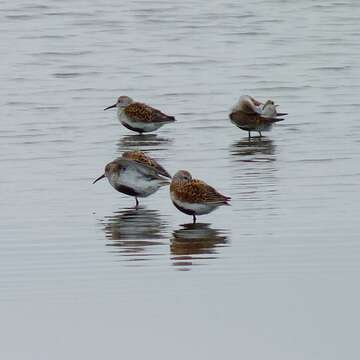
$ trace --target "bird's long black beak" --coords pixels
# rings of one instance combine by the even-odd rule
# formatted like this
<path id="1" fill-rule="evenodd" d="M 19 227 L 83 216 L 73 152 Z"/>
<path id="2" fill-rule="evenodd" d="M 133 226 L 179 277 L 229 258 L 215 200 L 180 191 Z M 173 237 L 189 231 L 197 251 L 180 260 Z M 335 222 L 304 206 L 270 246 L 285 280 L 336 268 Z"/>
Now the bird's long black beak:
<path id="1" fill-rule="evenodd" d="M 105 178 L 105 174 L 102 175 L 95 180 L 93 181 L 93 185 L 94 184 L 98 181 L 104 178 Z"/>
<path id="2" fill-rule="evenodd" d="M 104 110 L 108 110 L 108 109 L 116 107 L 117 104 L 116 103 L 112 105 L 105 108 Z"/>

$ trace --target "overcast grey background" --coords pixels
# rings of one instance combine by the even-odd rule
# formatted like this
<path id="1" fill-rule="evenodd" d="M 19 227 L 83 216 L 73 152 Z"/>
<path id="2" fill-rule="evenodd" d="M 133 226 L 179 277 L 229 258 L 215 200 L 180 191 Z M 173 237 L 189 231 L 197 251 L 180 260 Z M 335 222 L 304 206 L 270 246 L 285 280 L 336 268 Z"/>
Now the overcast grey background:
<path id="1" fill-rule="evenodd" d="M 359 79 L 359 3 L 355 1 L 113 1 L 37 1 L 0 1 L 1 58 L 0 205 L 0 354 L 2 359 L 184 359 L 347 359 L 359 359 L 359 224 Z M 171 173 L 185 168 L 233 198 L 231 205 L 199 219 L 202 224 L 194 230 L 186 224 L 192 219 L 176 210 L 170 202 L 166 187 L 142 202 L 142 209 L 134 213 L 132 199 L 115 192 L 105 180 L 92 186 L 92 181 L 102 173 L 104 165 L 128 149 L 145 149 Z M 261 100 L 272 98 L 290 115 L 261 141 L 247 142 L 247 135 L 228 121 L 228 111 L 241 94 L 250 94 Z M 141 139 L 119 125 L 114 112 L 102 110 L 120 95 L 128 95 L 177 117 L 177 122 Z"/>

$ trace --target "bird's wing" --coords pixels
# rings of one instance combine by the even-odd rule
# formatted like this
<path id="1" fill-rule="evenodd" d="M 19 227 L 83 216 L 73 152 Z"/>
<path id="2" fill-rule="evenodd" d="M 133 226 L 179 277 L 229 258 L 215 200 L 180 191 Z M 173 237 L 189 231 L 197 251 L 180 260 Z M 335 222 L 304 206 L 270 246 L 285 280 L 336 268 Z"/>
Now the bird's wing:
<path id="1" fill-rule="evenodd" d="M 229 117 L 235 124 L 241 127 L 242 126 L 252 128 L 263 124 L 265 125 L 284 120 L 283 118 L 273 117 L 266 117 L 254 114 L 248 114 L 241 111 L 237 111 L 230 113 Z"/>
<path id="2" fill-rule="evenodd" d="M 252 124 L 256 124 L 256 122 L 259 117 L 258 115 L 254 114 L 249 114 L 242 111 L 235 111 L 231 113 L 230 114 L 229 116 L 231 120 L 241 125 L 243 124 L 245 125 Z"/>
<path id="3" fill-rule="evenodd" d="M 225 196 L 221 194 L 215 189 L 201 180 L 193 179 L 182 187 L 183 197 L 185 201 L 192 202 L 198 202 L 220 204 L 227 204 L 230 199 L 230 197 Z"/>
<path id="4" fill-rule="evenodd" d="M 130 151 L 122 153 L 124 154 L 121 156 L 125 159 L 133 160 L 139 163 L 147 166 L 153 169 L 161 175 L 168 178 L 171 178 L 171 175 L 155 160 L 143 152 L 141 151 Z"/>
<path id="5" fill-rule="evenodd" d="M 146 178 L 149 180 L 161 180 L 168 183 L 168 181 L 163 177 L 154 169 L 150 167 L 135 160 L 131 160 L 122 158 L 118 158 L 116 161 L 121 165 L 124 170 L 128 169 L 135 172 L 141 176 Z"/>
<path id="6" fill-rule="evenodd" d="M 143 103 L 137 102 L 133 102 L 127 106 L 124 110 L 125 114 L 135 122 L 148 122 L 152 123 L 155 122 L 168 122 L 175 121 L 175 118 L 167 115 L 156 109 L 150 106 Z"/>

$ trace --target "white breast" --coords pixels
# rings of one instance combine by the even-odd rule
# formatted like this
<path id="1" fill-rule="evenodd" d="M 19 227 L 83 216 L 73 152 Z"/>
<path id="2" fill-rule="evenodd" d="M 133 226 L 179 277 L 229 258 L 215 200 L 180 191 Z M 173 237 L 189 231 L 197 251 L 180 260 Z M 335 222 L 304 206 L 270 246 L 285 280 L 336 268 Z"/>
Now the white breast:
<path id="1" fill-rule="evenodd" d="M 128 117 L 122 109 L 118 109 L 118 119 L 124 126 L 128 125 L 130 127 L 134 129 L 141 129 L 143 133 L 144 132 L 151 132 L 156 130 L 166 123 L 154 123 L 136 122 L 132 121 L 132 119 Z"/>
<path id="2" fill-rule="evenodd" d="M 208 214 L 209 213 L 216 209 L 219 205 L 210 204 L 198 203 L 193 203 L 185 202 L 181 201 L 178 199 L 171 193 L 171 198 L 174 203 L 180 207 L 186 210 L 190 211 L 194 211 L 195 214 L 198 215 Z"/>
<path id="3" fill-rule="evenodd" d="M 125 171 L 121 172 L 119 177 L 118 174 L 114 174 L 109 180 L 110 184 L 115 188 L 119 186 L 124 186 L 128 187 L 132 189 L 137 193 L 139 197 L 146 197 L 152 194 L 158 190 L 163 184 L 162 180 L 154 179 L 150 179 L 144 176 L 141 172 L 137 171 L 135 167 L 128 167 Z"/>

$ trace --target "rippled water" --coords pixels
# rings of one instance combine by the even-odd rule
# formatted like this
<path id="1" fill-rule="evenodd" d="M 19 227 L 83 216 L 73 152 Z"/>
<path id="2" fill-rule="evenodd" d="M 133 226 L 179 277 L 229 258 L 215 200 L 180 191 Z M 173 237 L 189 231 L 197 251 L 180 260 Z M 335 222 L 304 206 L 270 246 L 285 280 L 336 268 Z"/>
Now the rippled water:
<path id="1" fill-rule="evenodd" d="M 360 86 L 359 5 L 357 1 L 207 1 L 174 3 L 163 1 L 90 1 L 32 1 L 1 2 L 1 80 L 2 116 L 0 138 L 1 179 L 0 270 L 1 358 L 28 359 L 170 358 L 323 359 L 355 359 L 359 354 L 357 343 L 360 260 L 359 224 L 359 165 L 360 126 L 358 116 Z M 171 173 L 184 168 L 232 198 L 232 205 L 200 218 L 199 224 L 191 225 L 191 218 L 177 211 L 170 202 L 166 187 L 141 202 L 141 208 L 135 212 L 133 199 L 115 192 L 105 180 L 93 186 L 91 181 L 101 174 L 106 163 L 130 148 L 148 151 Z M 250 94 L 261 99 L 273 98 L 289 116 L 264 137 L 247 142 L 247 133 L 236 128 L 228 119 L 229 110 L 240 94 Z M 137 136 L 119 125 L 114 112 L 102 110 L 119 96 L 125 94 L 150 104 L 177 118 L 177 123 L 165 126 L 155 134 Z"/>

